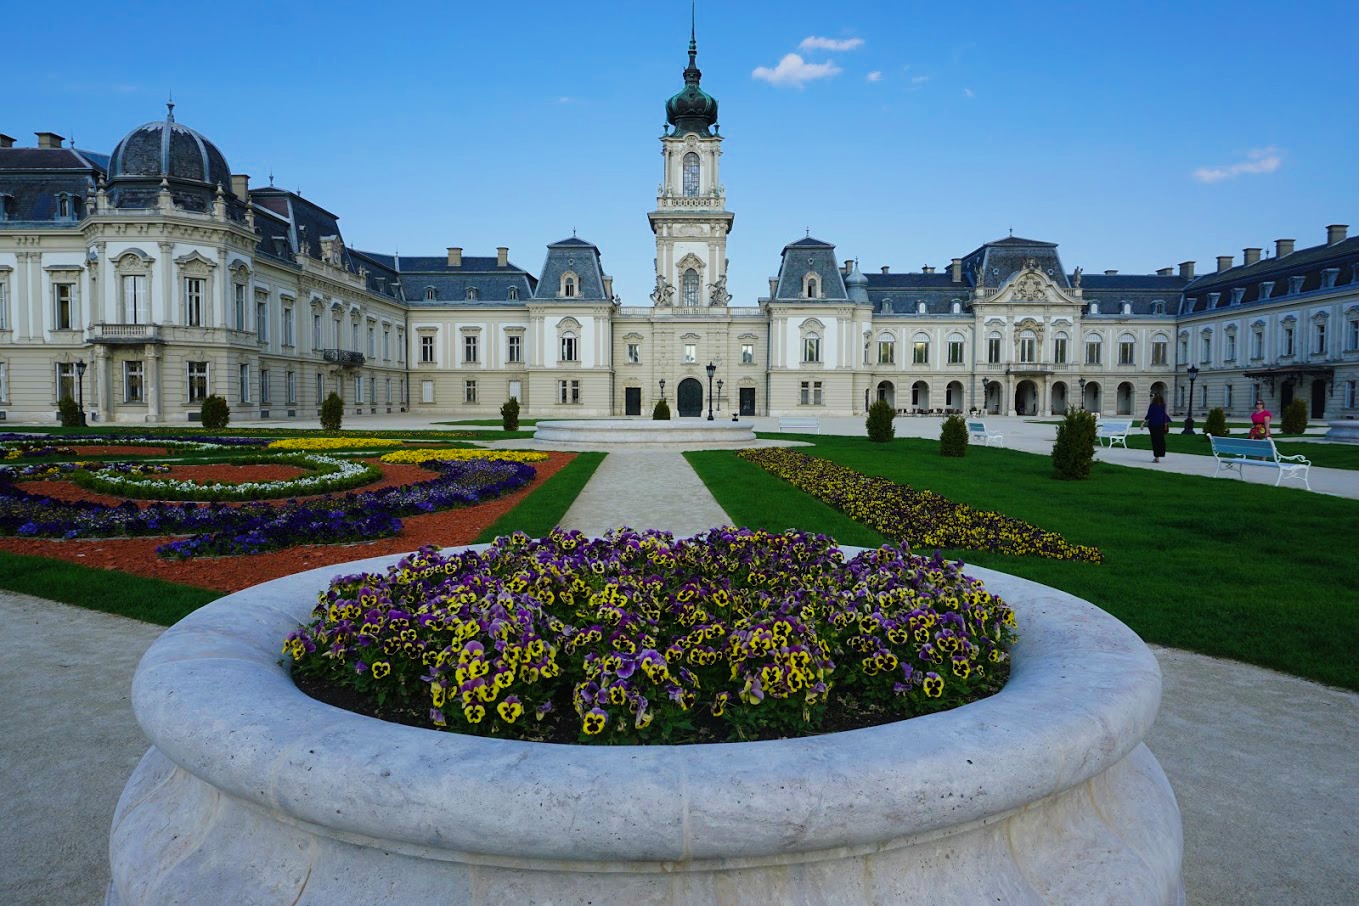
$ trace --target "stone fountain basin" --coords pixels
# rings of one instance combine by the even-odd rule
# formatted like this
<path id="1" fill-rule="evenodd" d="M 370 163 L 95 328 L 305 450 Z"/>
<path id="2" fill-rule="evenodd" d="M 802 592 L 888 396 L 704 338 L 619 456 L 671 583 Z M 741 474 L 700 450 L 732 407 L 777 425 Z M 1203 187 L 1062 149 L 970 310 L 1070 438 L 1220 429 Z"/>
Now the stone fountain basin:
<path id="1" fill-rule="evenodd" d="M 1154 656 L 1129 628 L 1087 602 L 1046 586 L 983 568 L 967 569 L 1013 605 L 1021 628 L 1009 683 L 993 697 L 944 713 L 858 730 L 801 739 L 693 746 L 591 747 L 494 740 L 389 724 L 321 704 L 297 690 L 279 654 L 283 637 L 305 618 L 332 575 L 382 569 L 399 558 L 386 556 L 277 579 L 218 600 L 169 628 L 146 653 L 133 682 L 133 710 L 152 744 L 119 800 L 112 829 L 109 905 L 158 902 L 307 903 L 362 902 L 572 903 L 971 902 L 1182 902 L 1182 830 L 1175 798 L 1158 763 L 1142 742 L 1160 706 L 1160 671 Z"/>
<path id="2" fill-rule="evenodd" d="M 666 421 L 636 418 L 632 419 L 597 419 L 566 421 L 539 421 L 536 426 L 534 440 L 541 443 L 568 445 L 605 445 L 614 444 L 671 446 L 679 444 L 697 444 L 716 447 L 754 446 L 756 439 L 752 422 L 711 421 L 701 418 L 682 418 Z"/>

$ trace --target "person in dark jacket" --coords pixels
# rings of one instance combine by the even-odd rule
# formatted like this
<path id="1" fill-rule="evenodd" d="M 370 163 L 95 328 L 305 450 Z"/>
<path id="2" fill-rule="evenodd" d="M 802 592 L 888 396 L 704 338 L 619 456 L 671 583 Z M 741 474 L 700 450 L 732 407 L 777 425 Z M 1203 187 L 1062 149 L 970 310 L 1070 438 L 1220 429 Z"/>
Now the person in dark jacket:
<path id="1" fill-rule="evenodd" d="M 1145 417 L 1145 424 L 1151 436 L 1154 457 L 1153 461 L 1159 463 L 1161 458 L 1166 456 L 1166 435 L 1169 429 L 1170 421 L 1163 396 L 1157 393 L 1150 404 Z"/>

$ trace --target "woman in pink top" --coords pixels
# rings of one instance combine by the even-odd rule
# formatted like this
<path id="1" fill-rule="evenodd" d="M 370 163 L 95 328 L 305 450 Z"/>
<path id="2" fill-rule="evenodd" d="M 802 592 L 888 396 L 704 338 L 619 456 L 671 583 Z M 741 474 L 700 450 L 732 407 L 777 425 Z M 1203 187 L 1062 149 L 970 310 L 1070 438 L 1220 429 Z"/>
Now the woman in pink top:
<path id="1" fill-rule="evenodd" d="M 1254 410 L 1251 415 L 1252 426 L 1248 437 L 1255 439 L 1269 438 L 1271 436 L 1270 425 L 1272 418 L 1272 413 L 1266 409 L 1262 400 L 1257 399 Z"/>

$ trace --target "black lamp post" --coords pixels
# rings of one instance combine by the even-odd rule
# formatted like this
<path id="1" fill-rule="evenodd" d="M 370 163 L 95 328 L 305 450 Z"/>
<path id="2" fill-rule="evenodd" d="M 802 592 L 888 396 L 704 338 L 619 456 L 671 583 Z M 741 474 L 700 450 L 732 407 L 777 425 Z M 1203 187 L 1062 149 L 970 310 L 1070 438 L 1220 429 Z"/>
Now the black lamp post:
<path id="1" fill-rule="evenodd" d="M 722 403 L 722 398 L 723 380 L 719 378 L 716 382 L 717 392 L 717 409 L 720 410 Z"/>
<path id="2" fill-rule="evenodd" d="M 1194 365 L 1190 365 L 1186 372 L 1190 379 L 1188 408 L 1183 430 L 1182 434 L 1191 435 L 1195 433 L 1193 414 L 1193 393 L 1194 385 L 1199 369 Z"/>
<path id="3" fill-rule="evenodd" d="M 1081 410 L 1085 410 L 1085 397 L 1084 392 L 1087 381 L 1083 378 L 1078 379 L 1079 397 L 1078 405 Z"/>
<path id="4" fill-rule="evenodd" d="M 714 420 L 713 409 L 713 379 L 716 371 L 716 367 L 714 363 L 710 361 L 710 364 L 706 368 L 708 379 L 708 413 L 707 420 Z"/>
<path id="5" fill-rule="evenodd" d="M 87 422 L 83 402 L 83 378 L 87 368 L 87 364 L 82 359 L 78 359 L 75 365 L 78 378 L 78 404 L 80 411 L 80 415 L 79 422 L 81 426 L 86 426 Z"/>
<path id="6" fill-rule="evenodd" d="M 980 410 L 985 414 L 989 413 L 989 387 L 992 382 L 988 377 L 983 377 L 982 381 L 983 387 L 983 404 Z"/>
<path id="7" fill-rule="evenodd" d="M 659 380 L 660 396 L 661 401 L 665 400 L 664 388 L 665 388 L 666 381 L 663 378 Z"/>

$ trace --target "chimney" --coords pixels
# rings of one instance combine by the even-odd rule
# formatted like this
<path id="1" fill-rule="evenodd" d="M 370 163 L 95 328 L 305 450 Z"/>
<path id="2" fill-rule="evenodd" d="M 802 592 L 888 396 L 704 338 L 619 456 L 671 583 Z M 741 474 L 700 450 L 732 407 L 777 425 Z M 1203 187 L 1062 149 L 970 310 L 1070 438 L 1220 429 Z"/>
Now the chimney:
<path id="1" fill-rule="evenodd" d="M 776 277 L 771 277 L 769 280 L 769 296 L 771 299 L 777 297 L 777 285 L 778 281 Z"/>
<path id="2" fill-rule="evenodd" d="M 1294 250 L 1295 243 L 1295 239 L 1277 239 L 1275 257 L 1277 258 L 1292 254 Z"/>
<path id="3" fill-rule="evenodd" d="M 458 247 L 447 247 L 447 264 L 451 267 L 461 267 L 462 263 L 462 248 Z"/>
<path id="4" fill-rule="evenodd" d="M 963 281 L 962 270 L 962 259 L 954 257 L 951 261 L 951 275 L 953 283 L 960 283 Z"/>
<path id="5" fill-rule="evenodd" d="M 890 273 L 890 266 L 881 266 L 881 273 L 885 275 Z"/>
<path id="6" fill-rule="evenodd" d="M 1248 266 L 1256 263 L 1261 259 L 1262 248 L 1245 248 L 1243 251 L 1243 265 Z"/>
<path id="7" fill-rule="evenodd" d="M 12 148 L 15 142 L 15 138 L 6 134 L 0 133 L 0 148 Z"/>
<path id="8" fill-rule="evenodd" d="M 237 198 L 243 202 L 245 201 L 249 192 L 249 176 L 246 174 L 231 174 L 231 191 Z"/>
<path id="9" fill-rule="evenodd" d="M 931 274 L 935 273 L 935 269 L 933 266 L 925 265 L 922 268 L 922 273 L 927 274 Z"/>
<path id="10" fill-rule="evenodd" d="M 508 247 L 497 247 L 497 267 L 503 268 L 508 266 Z"/>
<path id="11" fill-rule="evenodd" d="M 1233 264 L 1233 256 L 1217 256 L 1217 272 L 1220 273 L 1232 268 Z"/>
<path id="12" fill-rule="evenodd" d="M 1347 225 L 1337 224 L 1327 226 L 1327 245 L 1334 245 L 1346 240 L 1347 236 Z"/>
<path id="13" fill-rule="evenodd" d="M 1157 270 L 1156 273 L 1159 276 L 1169 276 L 1173 275 L 1174 269 L 1170 267 L 1166 267 Z"/>
<path id="14" fill-rule="evenodd" d="M 1194 280 L 1195 272 L 1195 261 L 1186 261 L 1179 264 L 1179 276 L 1187 280 Z"/>
<path id="15" fill-rule="evenodd" d="M 1106 269 L 1103 274 L 1107 276 L 1112 276 L 1117 275 L 1118 271 L 1117 269 Z"/>
<path id="16" fill-rule="evenodd" d="M 52 132 L 37 132 L 38 148 L 43 149 L 47 149 L 62 148 L 64 137 Z"/>

